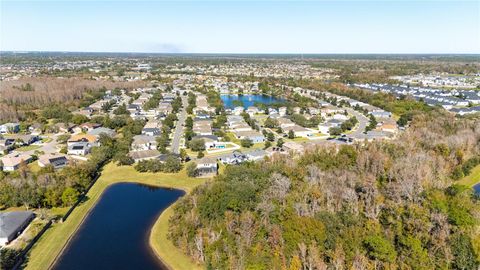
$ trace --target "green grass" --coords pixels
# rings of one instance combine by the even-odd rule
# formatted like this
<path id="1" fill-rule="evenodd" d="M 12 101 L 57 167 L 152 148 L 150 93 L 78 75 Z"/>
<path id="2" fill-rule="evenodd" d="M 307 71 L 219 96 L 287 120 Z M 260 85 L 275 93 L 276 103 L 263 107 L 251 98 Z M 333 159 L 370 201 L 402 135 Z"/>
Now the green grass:
<path id="1" fill-rule="evenodd" d="M 26 269 L 42 270 L 50 268 L 69 240 L 80 226 L 82 222 L 99 199 L 106 188 L 112 184 L 123 182 L 132 182 L 164 187 L 181 189 L 189 193 L 195 187 L 205 182 L 205 179 L 199 179 L 189 178 L 186 174 L 185 169 L 180 172 L 175 174 L 157 173 L 139 173 L 131 166 L 124 166 L 120 167 L 111 163 L 106 165 L 102 172 L 102 176 L 97 181 L 87 194 L 88 199 L 81 204 L 73 211 L 68 219 L 63 223 L 54 224 L 42 237 L 35 245 L 29 254 Z M 170 205 L 164 212 L 157 221 L 152 230 L 149 241 L 157 256 L 167 265 L 174 269 L 198 269 L 202 266 L 197 265 L 188 257 L 179 250 L 166 238 L 168 230 L 168 219 L 172 214 L 172 209 Z"/>
<path id="2" fill-rule="evenodd" d="M 41 167 L 39 166 L 37 161 L 33 161 L 35 162 L 32 162 L 28 164 L 28 168 L 29 168 L 31 172 L 36 173 L 38 173 L 41 169 Z"/>
<path id="3" fill-rule="evenodd" d="M 16 149 L 14 150 L 22 152 L 34 150 L 41 148 L 41 146 L 39 145 L 30 145 L 26 146 L 23 146 Z"/>
<path id="4" fill-rule="evenodd" d="M 471 173 L 458 181 L 457 183 L 463 185 L 467 186 L 472 187 L 476 184 L 480 182 L 480 165 L 477 165 L 476 167 L 472 169 Z"/>

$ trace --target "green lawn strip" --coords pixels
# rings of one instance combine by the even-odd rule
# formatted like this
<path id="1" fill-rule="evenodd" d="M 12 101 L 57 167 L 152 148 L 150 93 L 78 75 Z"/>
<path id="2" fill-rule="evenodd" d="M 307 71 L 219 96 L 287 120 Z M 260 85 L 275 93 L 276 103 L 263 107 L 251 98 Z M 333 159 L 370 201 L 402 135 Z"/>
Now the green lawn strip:
<path id="1" fill-rule="evenodd" d="M 100 177 L 87 194 L 87 199 L 75 209 L 64 223 L 54 224 L 41 238 L 35 245 L 29 254 L 26 269 L 37 269 L 41 270 L 50 268 L 69 240 L 80 226 L 82 222 L 101 196 L 104 190 L 111 184 L 123 182 L 132 182 L 152 185 L 164 187 L 181 189 L 189 192 L 198 185 L 205 182 L 205 179 L 196 179 L 187 177 L 185 170 L 175 174 L 157 173 L 137 173 L 132 166 L 124 166 L 120 167 L 110 163 L 106 165 Z M 174 265 L 177 261 L 181 261 L 181 265 L 189 266 L 184 269 L 194 269 L 191 267 L 197 267 L 188 256 L 184 255 L 179 250 L 171 251 L 175 248 L 171 242 L 168 249 L 161 249 L 166 242 L 152 235 L 150 242 L 159 257 L 168 265 Z M 168 231 L 168 217 L 166 217 L 164 228 L 160 227 L 161 230 Z M 177 252 L 175 258 L 169 257 L 169 252 Z M 162 221 L 164 216 L 162 216 L 157 222 Z M 170 261 L 174 259 L 175 262 Z M 170 206 L 167 210 L 171 209 Z"/>
<path id="2" fill-rule="evenodd" d="M 22 152 L 34 150 L 41 148 L 41 146 L 39 145 L 30 145 L 26 146 L 23 146 L 16 149 L 14 150 Z"/>
<path id="3" fill-rule="evenodd" d="M 174 246 L 172 242 L 167 238 L 168 232 L 168 222 L 170 218 L 173 214 L 173 208 L 169 207 L 164 211 L 162 213 L 157 221 L 152 228 L 149 240 L 151 246 L 154 251 L 161 259 L 170 269 L 183 270 L 181 269 L 190 270 L 203 269 L 205 268 L 201 265 L 196 264 L 189 258 L 180 250 Z"/>
<path id="4" fill-rule="evenodd" d="M 459 184 L 467 186 L 472 187 L 476 184 L 480 182 L 480 165 L 478 165 L 474 168 L 473 168 L 470 174 L 464 177 L 458 181 L 456 182 Z"/>

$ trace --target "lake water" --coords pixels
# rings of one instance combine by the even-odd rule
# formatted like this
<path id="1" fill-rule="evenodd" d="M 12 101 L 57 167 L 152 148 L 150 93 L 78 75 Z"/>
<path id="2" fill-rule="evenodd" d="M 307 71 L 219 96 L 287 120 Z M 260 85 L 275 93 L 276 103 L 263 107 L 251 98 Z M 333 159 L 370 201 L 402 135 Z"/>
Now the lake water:
<path id="1" fill-rule="evenodd" d="M 221 95 L 221 98 L 226 108 L 230 108 L 231 109 L 235 107 L 236 106 L 232 104 L 235 100 L 239 100 L 243 102 L 243 104 L 244 108 L 248 108 L 249 106 L 253 106 L 257 102 L 267 104 L 283 102 L 286 101 L 283 99 L 274 97 L 266 95 Z"/>
<path id="2" fill-rule="evenodd" d="M 475 185 L 474 184 L 473 188 L 476 194 L 480 196 L 480 183 L 479 183 Z"/>
<path id="3" fill-rule="evenodd" d="M 106 190 L 95 207 L 91 211 L 52 269 L 140 269 L 144 270 L 153 269 L 166 269 L 154 254 L 149 245 L 149 238 L 150 230 L 160 213 L 179 198 L 184 195 L 183 191 L 155 187 L 131 183 L 120 183 L 111 186 Z"/>

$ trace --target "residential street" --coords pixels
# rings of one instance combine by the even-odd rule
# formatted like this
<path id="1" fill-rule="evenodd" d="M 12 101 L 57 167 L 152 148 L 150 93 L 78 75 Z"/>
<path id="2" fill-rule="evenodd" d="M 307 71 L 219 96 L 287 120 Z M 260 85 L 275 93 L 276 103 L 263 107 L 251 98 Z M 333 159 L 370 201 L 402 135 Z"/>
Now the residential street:
<path id="1" fill-rule="evenodd" d="M 40 144 L 41 147 L 37 149 L 26 151 L 21 152 L 17 151 L 13 151 L 13 153 L 21 153 L 25 155 L 31 155 L 35 154 L 36 151 L 44 152 L 46 154 L 57 153 L 59 149 L 57 149 L 57 145 L 58 145 L 57 141 L 56 141 L 59 135 L 60 134 L 55 134 L 50 137 L 51 139 L 49 142 L 43 143 Z"/>
<path id="2" fill-rule="evenodd" d="M 182 96 L 182 103 L 183 105 L 180 111 L 176 125 L 175 130 L 171 144 L 171 151 L 176 154 L 180 154 L 180 141 L 183 134 L 184 124 L 187 116 L 186 112 L 186 108 L 188 105 L 187 97 L 186 96 Z"/>
<path id="3" fill-rule="evenodd" d="M 355 129 L 348 135 L 356 139 L 362 139 L 366 138 L 366 134 L 364 134 L 365 129 L 368 124 L 369 124 L 369 120 L 366 116 L 361 113 L 350 108 L 346 108 L 347 112 L 352 115 L 354 115 L 357 119 L 359 123 Z"/>

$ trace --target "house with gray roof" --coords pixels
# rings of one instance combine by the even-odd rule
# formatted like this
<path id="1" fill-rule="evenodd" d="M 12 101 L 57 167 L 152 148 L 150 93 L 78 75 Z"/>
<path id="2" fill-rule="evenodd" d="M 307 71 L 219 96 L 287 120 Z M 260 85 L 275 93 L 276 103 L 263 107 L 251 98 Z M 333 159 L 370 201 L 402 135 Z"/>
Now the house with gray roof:
<path id="1" fill-rule="evenodd" d="M 28 225 L 32 221 L 35 216 L 33 212 L 29 211 L 16 211 L 10 212 L 0 213 L 0 246 L 5 246 L 17 237 Z"/>

